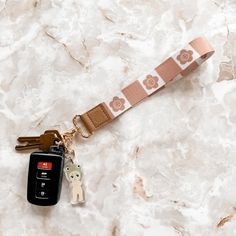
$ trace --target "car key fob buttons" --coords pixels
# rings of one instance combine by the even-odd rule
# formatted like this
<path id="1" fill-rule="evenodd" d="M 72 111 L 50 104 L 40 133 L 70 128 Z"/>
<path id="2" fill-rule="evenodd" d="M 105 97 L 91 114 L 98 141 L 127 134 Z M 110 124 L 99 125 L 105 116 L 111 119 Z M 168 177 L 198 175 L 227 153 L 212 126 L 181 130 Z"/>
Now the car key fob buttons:
<path id="1" fill-rule="evenodd" d="M 64 161 L 64 154 L 62 149 L 54 145 L 49 152 L 33 152 L 30 157 L 29 169 L 28 174 L 27 198 L 29 202 L 36 205 L 45 206 L 55 205 L 59 201 L 61 189 L 63 173 Z"/>

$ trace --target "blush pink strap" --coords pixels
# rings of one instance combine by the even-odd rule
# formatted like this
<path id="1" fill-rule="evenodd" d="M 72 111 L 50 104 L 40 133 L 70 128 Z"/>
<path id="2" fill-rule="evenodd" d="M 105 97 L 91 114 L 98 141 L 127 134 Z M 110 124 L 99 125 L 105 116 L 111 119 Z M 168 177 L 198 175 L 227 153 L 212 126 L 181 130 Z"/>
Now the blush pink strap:
<path id="1" fill-rule="evenodd" d="M 84 124 L 84 125 L 91 134 L 96 130 L 101 127 L 110 122 L 145 98 L 153 94 L 159 90 L 171 81 L 175 79 L 179 79 L 187 75 L 194 70 L 201 64 L 209 58 L 214 52 L 214 50 L 205 37 L 200 37 L 195 39 L 188 44 L 183 48 L 175 53 L 166 60 L 152 71 L 146 75 L 139 78 L 124 88 L 114 96 L 110 99 L 99 104 L 93 108 L 79 116 Z"/>

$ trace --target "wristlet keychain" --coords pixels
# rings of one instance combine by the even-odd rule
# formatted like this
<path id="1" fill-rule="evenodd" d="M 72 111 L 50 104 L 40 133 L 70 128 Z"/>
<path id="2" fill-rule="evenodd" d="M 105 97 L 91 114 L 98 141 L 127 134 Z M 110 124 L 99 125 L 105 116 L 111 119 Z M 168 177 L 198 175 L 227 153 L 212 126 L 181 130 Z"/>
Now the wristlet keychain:
<path id="1" fill-rule="evenodd" d="M 177 80 L 187 75 L 194 70 L 205 61 L 215 52 L 207 40 L 203 36 L 195 39 L 188 44 L 183 49 L 179 50 L 148 74 L 139 78 L 124 88 L 110 99 L 97 105 L 81 115 L 76 115 L 73 119 L 74 128 L 62 134 L 55 130 L 48 130 L 39 137 L 19 137 L 17 141 L 26 143 L 23 145 L 17 145 L 16 150 L 18 151 L 35 148 L 41 149 L 43 154 L 51 155 L 52 146 L 63 147 L 65 159 L 69 161 L 64 168 L 66 178 L 69 182 L 71 189 L 71 204 L 84 203 L 84 193 L 82 187 L 82 176 L 81 167 L 73 162 L 74 156 L 74 152 L 71 148 L 73 137 L 78 134 L 84 138 L 88 138 L 96 132 L 100 128 L 111 122 L 116 118 L 131 108 L 144 99 L 159 91 L 160 89 L 165 87 L 168 83 L 174 80 Z M 35 194 L 34 198 L 41 199 L 33 204 L 42 205 L 54 205 L 52 204 L 46 203 L 50 197 L 49 191 L 38 189 L 37 184 L 39 180 L 36 174 L 35 183 L 35 187 L 32 185 L 30 189 L 28 184 L 28 192 L 33 190 L 34 193 L 43 192 L 44 198 L 40 195 Z M 29 178 L 33 178 L 35 176 L 29 176 Z M 39 171 L 37 167 L 35 171 Z M 48 166 L 50 164 L 44 164 Z M 46 173 L 47 169 L 44 170 Z"/>

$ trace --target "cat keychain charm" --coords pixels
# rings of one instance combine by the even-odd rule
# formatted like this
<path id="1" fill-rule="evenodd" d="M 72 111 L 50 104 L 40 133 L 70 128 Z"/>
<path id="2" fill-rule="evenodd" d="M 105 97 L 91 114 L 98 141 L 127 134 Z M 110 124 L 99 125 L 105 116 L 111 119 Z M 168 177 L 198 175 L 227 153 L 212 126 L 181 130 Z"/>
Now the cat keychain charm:
<path id="1" fill-rule="evenodd" d="M 82 185 L 82 173 L 80 165 L 77 164 L 73 162 L 72 154 L 74 158 L 74 151 L 70 152 L 67 157 L 70 161 L 68 161 L 68 163 L 64 168 L 65 177 L 69 183 L 71 199 L 71 201 L 70 201 L 72 205 L 80 204 L 84 204 L 85 202 L 84 191 Z"/>
<path id="2" fill-rule="evenodd" d="M 89 138 L 90 135 L 83 132 L 82 132 L 81 128 L 78 123 L 80 119 L 80 118 L 77 114 L 73 119 L 72 121 L 74 126 L 75 127 L 71 130 L 67 132 L 62 135 L 63 136 L 64 144 L 66 148 L 65 158 L 68 160 L 64 168 L 65 177 L 69 183 L 70 193 L 71 197 L 71 201 L 70 201 L 72 205 L 81 204 L 85 203 L 84 191 L 82 185 L 82 173 L 80 165 L 74 163 L 75 156 L 75 152 L 70 148 L 72 144 L 74 136 L 78 133 L 84 138 Z"/>

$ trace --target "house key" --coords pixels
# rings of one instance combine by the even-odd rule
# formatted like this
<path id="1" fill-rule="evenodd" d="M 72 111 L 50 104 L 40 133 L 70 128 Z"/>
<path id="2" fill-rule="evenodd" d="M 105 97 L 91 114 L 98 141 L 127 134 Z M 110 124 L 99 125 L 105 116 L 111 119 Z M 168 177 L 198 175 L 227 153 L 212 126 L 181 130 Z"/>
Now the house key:
<path id="1" fill-rule="evenodd" d="M 19 143 L 24 143 L 26 144 L 16 145 L 15 148 L 18 151 L 20 151 L 32 149 L 39 149 L 43 151 L 48 151 L 51 146 L 56 144 L 56 142 L 58 142 L 62 141 L 62 138 L 60 134 L 57 130 L 47 130 L 43 134 L 39 136 L 23 137 L 18 137 L 18 139 L 17 139 Z"/>

